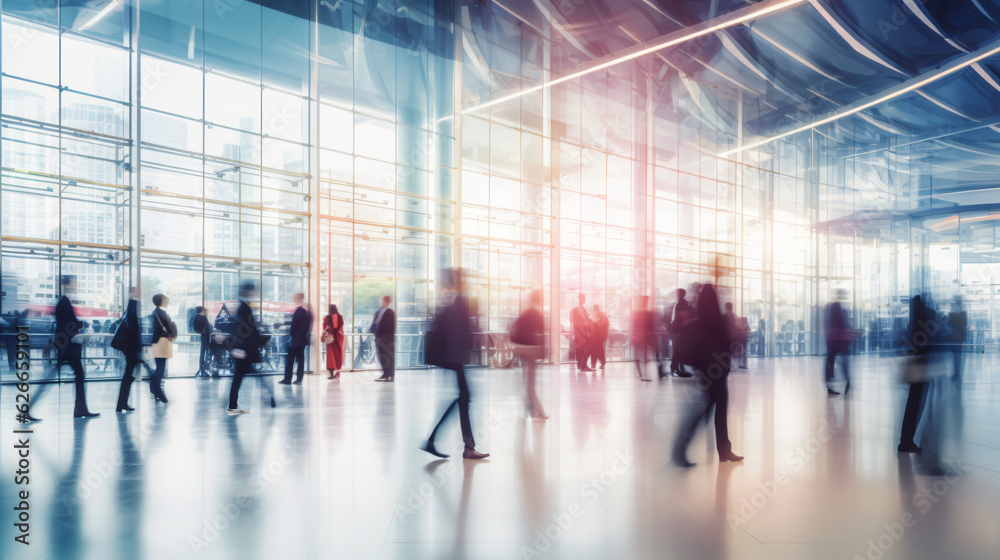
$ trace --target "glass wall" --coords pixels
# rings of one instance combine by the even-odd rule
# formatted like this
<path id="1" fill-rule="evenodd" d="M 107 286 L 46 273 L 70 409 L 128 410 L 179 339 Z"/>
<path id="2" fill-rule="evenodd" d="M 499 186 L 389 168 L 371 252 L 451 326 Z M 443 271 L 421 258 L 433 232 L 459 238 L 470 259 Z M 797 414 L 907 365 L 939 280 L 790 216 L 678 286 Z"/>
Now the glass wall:
<path id="1" fill-rule="evenodd" d="M 847 290 L 862 351 L 891 350 L 911 292 L 927 289 L 966 296 L 985 334 L 992 326 L 991 214 L 954 212 L 954 224 L 932 225 L 919 212 L 972 203 L 954 192 L 966 178 L 954 156 L 928 158 L 933 150 L 958 149 L 928 132 L 933 125 L 956 131 L 955 112 L 933 113 L 952 95 L 946 84 L 821 121 L 820 117 L 904 83 L 912 70 L 855 49 L 819 4 L 802 3 L 637 58 L 628 53 L 686 31 L 684 25 L 754 8 L 546 1 L 522 6 L 413 0 L 313 2 L 180 0 L 167 3 L 2 3 L 2 178 L 0 184 L 2 296 L 0 315 L 25 314 L 44 334 L 60 275 L 78 276 L 77 311 L 91 323 L 95 375 L 117 375 L 103 343 L 124 307 L 128 285 L 142 286 L 146 313 L 153 293 L 162 292 L 183 334 L 171 374 L 193 373 L 197 343 L 187 322 L 194 307 L 205 306 L 213 318 L 234 310 L 239 283 L 252 279 L 262 288 L 254 307 L 275 338 L 269 365 L 278 365 L 293 293 L 305 292 L 318 318 L 333 303 L 346 318 L 350 366 L 375 367 L 374 349 L 366 333 L 381 296 L 389 295 L 398 314 L 399 367 L 420 366 L 421 335 L 434 311 L 438 269 L 465 267 L 483 354 L 476 359 L 499 367 L 511 364 L 505 333 L 534 290 L 543 292 L 554 360 L 569 359 L 569 311 L 582 293 L 610 317 L 609 358 L 627 360 L 629 330 L 638 295 L 651 296 L 660 313 L 674 303 L 676 288 L 712 280 L 751 326 L 754 354 L 782 356 L 822 352 L 823 307 L 837 290 Z M 956 74 L 954 80 L 979 80 L 980 71 Z M 609 8 L 623 25 L 605 25 Z"/>

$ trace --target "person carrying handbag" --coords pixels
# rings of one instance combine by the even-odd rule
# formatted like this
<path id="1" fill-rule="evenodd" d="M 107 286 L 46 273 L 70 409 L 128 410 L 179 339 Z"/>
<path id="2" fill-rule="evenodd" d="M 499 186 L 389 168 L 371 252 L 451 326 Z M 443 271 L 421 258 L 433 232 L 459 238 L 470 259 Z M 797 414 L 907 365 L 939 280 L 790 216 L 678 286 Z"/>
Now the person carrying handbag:
<path id="1" fill-rule="evenodd" d="M 162 383 L 165 373 L 167 359 L 172 358 L 173 342 L 177 336 L 177 327 L 163 308 L 169 303 L 169 299 L 164 295 L 158 293 L 153 296 L 152 301 L 156 307 L 152 314 L 152 341 L 151 352 L 155 360 L 155 369 L 151 378 L 150 389 L 156 401 L 167 403 L 168 401 L 162 387 Z"/>
<path id="2" fill-rule="evenodd" d="M 150 379 L 153 375 L 153 371 L 143 359 L 142 355 L 141 328 L 138 309 L 141 290 L 137 287 L 131 287 L 129 291 L 129 300 L 126 312 L 122 320 L 119 324 L 111 341 L 112 348 L 121 352 L 125 358 L 125 369 L 122 376 L 116 412 L 130 412 L 135 409 L 127 405 L 132 384 L 134 380 L 133 372 L 137 366 L 142 365 L 150 372 Z"/>

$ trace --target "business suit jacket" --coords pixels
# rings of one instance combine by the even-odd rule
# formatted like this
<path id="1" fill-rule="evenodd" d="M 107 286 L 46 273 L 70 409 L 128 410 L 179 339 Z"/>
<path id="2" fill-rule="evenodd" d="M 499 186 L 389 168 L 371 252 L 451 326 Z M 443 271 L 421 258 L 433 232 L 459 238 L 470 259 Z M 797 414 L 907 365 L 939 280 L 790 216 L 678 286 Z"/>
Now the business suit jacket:
<path id="1" fill-rule="evenodd" d="M 141 324 L 139 318 L 138 300 L 130 299 L 128 303 L 125 315 L 123 319 L 121 328 L 125 329 L 125 340 L 128 346 L 123 352 L 127 357 L 133 357 L 139 355 L 142 349 L 141 336 Z"/>
<path id="2" fill-rule="evenodd" d="M 470 352 L 473 347 L 473 328 L 469 303 L 463 296 L 457 295 L 454 301 L 445 311 L 445 320 L 443 326 L 445 344 L 444 359 L 447 363 L 464 364 L 470 361 Z"/>
<path id="3" fill-rule="evenodd" d="M 246 359 L 252 363 L 259 363 L 262 359 L 260 348 L 263 346 L 262 337 L 259 331 L 251 308 L 245 301 L 241 300 L 236 314 L 237 322 L 235 332 L 233 335 L 234 348 L 242 350 L 246 353 Z"/>
<path id="4" fill-rule="evenodd" d="M 208 318 L 200 314 L 195 316 L 193 323 L 194 331 L 204 337 L 212 334 L 214 330 L 211 323 Z"/>
<path id="5" fill-rule="evenodd" d="M 573 335 L 573 346 L 577 348 L 581 348 L 589 342 L 592 332 L 592 325 L 586 312 L 580 305 L 571 310 L 570 319 Z"/>
<path id="6" fill-rule="evenodd" d="M 310 328 L 312 323 L 312 316 L 310 312 L 300 305 L 293 313 L 289 332 L 290 336 L 289 348 L 303 348 L 308 345 Z"/>
<path id="7" fill-rule="evenodd" d="M 828 350 L 842 353 L 847 352 L 850 343 L 853 338 L 850 329 L 850 323 L 846 311 L 839 302 L 831 302 L 827 309 L 827 330 L 826 334 Z"/>
<path id="8" fill-rule="evenodd" d="M 83 323 L 77 319 L 72 305 L 68 297 L 64 295 L 60 299 L 55 307 L 56 331 L 54 342 L 58 357 L 63 358 L 82 357 L 82 345 L 71 341 L 83 328 Z"/>
<path id="9" fill-rule="evenodd" d="M 951 331 L 951 341 L 953 344 L 960 345 L 964 344 L 967 338 L 967 325 L 968 323 L 966 311 L 955 311 L 948 314 L 947 324 Z"/>
<path id="10" fill-rule="evenodd" d="M 396 321 L 394 311 L 390 308 L 386 308 L 383 316 L 381 322 L 379 322 L 377 332 L 375 329 L 375 322 L 378 316 L 379 310 L 377 310 L 373 316 L 372 323 L 368 331 L 375 334 L 376 338 L 390 337 L 394 337 L 396 328 Z"/>

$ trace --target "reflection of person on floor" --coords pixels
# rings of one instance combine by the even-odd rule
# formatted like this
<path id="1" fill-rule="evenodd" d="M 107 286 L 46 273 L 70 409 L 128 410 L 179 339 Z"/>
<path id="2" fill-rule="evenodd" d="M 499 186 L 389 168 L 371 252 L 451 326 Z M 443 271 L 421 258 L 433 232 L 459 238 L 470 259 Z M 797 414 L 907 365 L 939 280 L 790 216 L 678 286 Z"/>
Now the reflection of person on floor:
<path id="1" fill-rule="evenodd" d="M 490 455 L 476 451 L 469 411 L 471 403 L 471 396 L 465 374 L 464 365 L 468 362 L 473 344 L 472 324 L 469 303 L 462 294 L 463 286 L 462 271 L 458 269 L 446 270 L 442 276 L 443 284 L 446 291 L 444 295 L 445 304 L 435 317 L 430 330 L 441 333 L 445 343 L 440 360 L 444 368 L 455 372 L 458 384 L 459 395 L 446 409 L 435 426 L 422 449 L 443 459 L 448 456 L 435 448 L 435 436 L 452 411 L 457 407 L 464 444 L 463 459 L 484 459 Z"/>
<path id="2" fill-rule="evenodd" d="M 730 355 L 730 343 L 713 284 L 704 284 L 699 292 L 697 306 L 699 319 L 692 324 L 692 343 L 688 360 L 697 373 L 699 387 L 703 392 L 703 402 L 695 404 L 682 424 L 674 447 L 672 460 L 677 466 L 686 467 L 695 466 L 687 458 L 687 449 L 700 419 L 706 416 L 713 405 L 715 406 L 715 423 L 716 443 L 720 462 L 742 461 L 743 457 L 732 452 L 732 446 L 728 436 L 728 379 Z"/>
<path id="3" fill-rule="evenodd" d="M 599 305 L 593 305 L 593 312 L 589 318 L 593 326 L 593 334 L 592 343 L 590 347 L 591 353 L 591 369 L 598 369 L 598 360 L 600 363 L 599 369 L 605 369 L 606 359 L 606 348 L 609 331 L 609 321 L 607 315 L 602 312 Z"/>
<path id="4" fill-rule="evenodd" d="M 585 309 L 586 295 L 582 293 L 578 295 L 578 306 L 574 308 L 570 311 L 570 320 L 572 331 L 572 347 L 574 351 L 577 363 L 577 370 L 583 372 L 592 371 L 587 365 L 587 360 L 590 354 L 590 350 L 592 331 L 593 327 L 589 319 L 589 315 Z"/>

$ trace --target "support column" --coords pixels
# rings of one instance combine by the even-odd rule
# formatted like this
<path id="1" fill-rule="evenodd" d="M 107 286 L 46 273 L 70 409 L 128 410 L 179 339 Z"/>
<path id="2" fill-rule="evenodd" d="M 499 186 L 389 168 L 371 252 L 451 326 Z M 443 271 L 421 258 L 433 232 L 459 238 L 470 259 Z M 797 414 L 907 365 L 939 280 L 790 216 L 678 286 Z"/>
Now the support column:
<path id="1" fill-rule="evenodd" d="M 307 301 L 313 310 L 314 320 L 312 325 L 313 343 L 309 358 L 310 372 L 323 372 L 322 362 L 321 323 L 325 311 L 319 308 L 321 261 L 320 255 L 321 237 L 320 219 L 319 156 L 319 68 L 318 56 L 312 56 L 310 65 L 309 102 L 309 177 L 306 181 L 306 190 L 308 194 L 309 222 L 309 246 L 307 288 Z M 310 34 L 311 51 L 314 55 L 319 52 L 318 11 L 321 5 L 317 2 L 312 4 Z"/>

